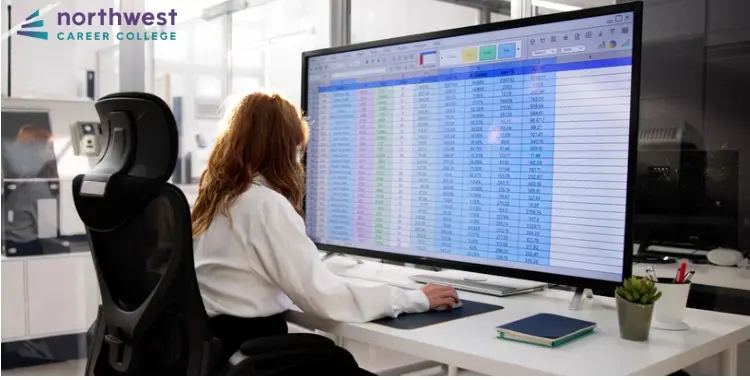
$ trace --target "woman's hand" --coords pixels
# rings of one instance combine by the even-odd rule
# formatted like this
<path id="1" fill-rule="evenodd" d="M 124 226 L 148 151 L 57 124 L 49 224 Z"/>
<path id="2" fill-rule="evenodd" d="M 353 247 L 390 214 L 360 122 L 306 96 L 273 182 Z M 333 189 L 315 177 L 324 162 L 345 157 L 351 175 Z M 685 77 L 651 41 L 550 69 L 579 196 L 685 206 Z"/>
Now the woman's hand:
<path id="1" fill-rule="evenodd" d="M 428 297 L 430 309 L 435 309 L 440 307 L 449 309 L 453 307 L 453 305 L 459 302 L 459 299 L 457 293 L 453 287 L 449 286 L 439 285 L 430 283 L 422 287 L 421 291 Z"/>

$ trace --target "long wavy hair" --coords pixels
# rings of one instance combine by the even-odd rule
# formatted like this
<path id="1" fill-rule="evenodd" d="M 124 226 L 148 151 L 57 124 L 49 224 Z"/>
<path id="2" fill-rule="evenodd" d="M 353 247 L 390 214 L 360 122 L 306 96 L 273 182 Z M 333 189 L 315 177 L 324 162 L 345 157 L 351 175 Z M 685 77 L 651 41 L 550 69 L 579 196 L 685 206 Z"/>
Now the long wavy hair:
<path id="1" fill-rule="evenodd" d="M 306 146 L 308 135 L 308 125 L 299 109 L 279 94 L 256 92 L 243 97 L 229 113 L 225 121 L 227 128 L 218 138 L 208 161 L 207 169 L 201 174 L 198 195 L 192 211 L 192 233 L 196 236 L 206 231 L 216 214 L 220 213 L 230 220 L 229 209 L 239 196 L 251 186 L 255 176 L 262 175 L 271 188 L 286 197 L 298 212 L 302 214 L 302 205 L 304 193 L 304 170 L 299 158 Z"/>
<path id="2" fill-rule="evenodd" d="M 16 136 L 16 141 L 29 142 L 52 142 L 52 136 L 51 132 L 47 129 L 31 124 L 26 124 L 21 127 L 18 132 Z"/>

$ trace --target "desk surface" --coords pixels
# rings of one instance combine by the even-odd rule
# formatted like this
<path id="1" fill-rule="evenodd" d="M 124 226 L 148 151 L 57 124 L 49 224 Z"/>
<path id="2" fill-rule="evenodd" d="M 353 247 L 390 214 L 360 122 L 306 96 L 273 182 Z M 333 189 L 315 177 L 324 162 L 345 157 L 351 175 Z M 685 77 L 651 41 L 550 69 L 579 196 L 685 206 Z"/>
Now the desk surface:
<path id="1" fill-rule="evenodd" d="M 461 298 L 502 305 L 506 309 L 414 330 L 397 330 L 370 323 L 358 324 L 334 322 L 291 311 L 287 319 L 304 326 L 324 330 L 345 338 L 368 343 L 485 374 L 500 375 L 661 375 L 670 373 L 750 339 L 750 317 L 690 309 L 686 311 L 685 320 L 692 328 L 684 333 L 652 330 L 649 342 L 630 342 L 620 338 L 613 298 L 599 297 L 587 301 L 581 311 L 568 311 L 568 305 L 573 293 L 556 290 L 548 290 L 537 293 L 501 298 L 461 292 Z M 597 333 L 554 349 L 496 339 L 495 326 L 522 318 L 540 312 L 557 313 L 598 323 Z M 355 264 L 353 260 L 344 257 L 327 260 L 328 266 L 339 275 L 357 279 L 375 280 L 405 287 L 419 287 L 407 276 L 427 272 L 417 269 L 370 262 Z M 487 281 L 507 283 L 504 279 L 495 277 Z M 442 272 L 441 275 L 450 274 L 461 276 L 461 272 Z"/>

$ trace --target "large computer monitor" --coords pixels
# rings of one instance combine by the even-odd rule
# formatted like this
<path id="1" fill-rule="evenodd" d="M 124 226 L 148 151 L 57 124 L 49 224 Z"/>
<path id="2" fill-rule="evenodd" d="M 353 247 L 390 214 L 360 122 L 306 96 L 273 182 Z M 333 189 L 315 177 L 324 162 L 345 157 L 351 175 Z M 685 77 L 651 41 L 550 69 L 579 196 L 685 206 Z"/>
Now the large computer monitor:
<path id="1" fill-rule="evenodd" d="M 631 228 L 638 114 L 641 25 L 641 3 L 626 4 L 503 22 L 303 53 L 303 108 L 309 118 L 311 134 L 306 157 L 306 223 L 308 235 L 323 250 L 585 287 L 616 283 L 631 274 L 632 247 Z"/>

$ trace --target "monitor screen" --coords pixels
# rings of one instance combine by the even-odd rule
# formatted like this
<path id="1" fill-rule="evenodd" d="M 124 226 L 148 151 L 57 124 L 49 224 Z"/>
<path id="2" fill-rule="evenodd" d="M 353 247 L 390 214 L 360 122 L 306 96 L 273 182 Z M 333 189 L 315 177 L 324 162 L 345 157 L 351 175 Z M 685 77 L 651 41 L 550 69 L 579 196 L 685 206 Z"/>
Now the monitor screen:
<path id="1" fill-rule="evenodd" d="M 306 223 L 308 235 L 320 246 L 339 247 L 372 254 L 387 253 L 416 258 L 566 276 L 610 282 L 620 281 L 625 273 L 626 229 L 630 156 L 635 144 L 631 137 L 636 128 L 633 114 L 634 70 L 635 13 L 618 8 L 618 12 L 588 17 L 510 28 L 495 23 L 497 30 L 477 32 L 459 28 L 453 36 L 389 41 L 342 51 L 314 52 L 305 56 L 305 105 L 311 132 L 306 161 Z"/>

